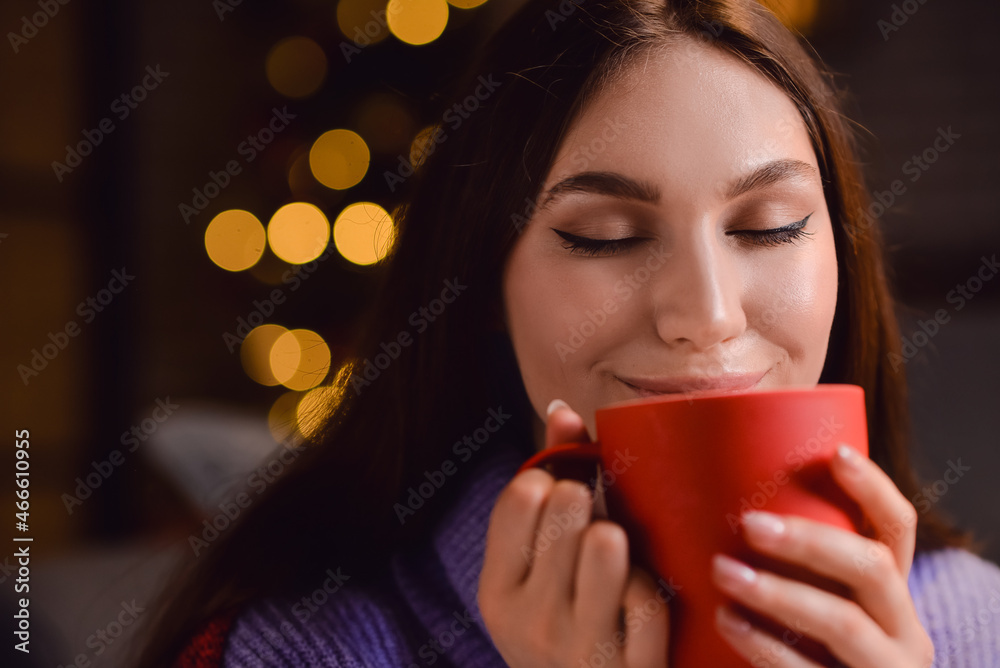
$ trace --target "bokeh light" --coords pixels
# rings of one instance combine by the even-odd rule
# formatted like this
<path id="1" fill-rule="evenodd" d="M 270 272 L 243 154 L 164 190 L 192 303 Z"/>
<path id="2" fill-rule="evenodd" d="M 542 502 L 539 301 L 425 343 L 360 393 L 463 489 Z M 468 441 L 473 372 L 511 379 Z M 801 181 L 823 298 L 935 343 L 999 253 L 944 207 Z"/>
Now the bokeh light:
<path id="1" fill-rule="evenodd" d="M 344 36 L 352 40 L 359 46 L 366 46 L 377 43 L 385 39 L 389 34 L 386 22 L 386 0 L 340 0 L 336 12 L 338 26 Z"/>
<path id="2" fill-rule="evenodd" d="M 339 253 L 346 259 L 355 264 L 364 266 L 376 263 L 387 255 L 395 239 L 395 229 L 392 218 L 386 210 L 377 204 L 366 202 L 360 202 L 347 206 L 335 220 L 333 232 L 334 242 Z"/>
<path id="3" fill-rule="evenodd" d="M 268 414 L 268 426 L 272 436 L 276 442 L 281 443 L 295 435 L 297 431 L 297 406 L 301 396 L 299 392 L 289 391 L 282 394 L 272 405 Z"/>
<path id="4" fill-rule="evenodd" d="M 769 8 L 787 27 L 805 34 L 809 34 L 817 18 L 819 7 L 819 0 L 763 0 L 763 4 Z"/>
<path id="5" fill-rule="evenodd" d="M 221 268 L 233 272 L 242 271 L 254 266 L 260 259 L 267 244 L 267 236 L 263 225 L 251 212 L 235 209 L 221 212 L 211 220 L 205 232 L 205 247 L 211 261 Z"/>
<path id="6" fill-rule="evenodd" d="M 302 397 L 297 405 L 296 414 L 298 429 L 306 438 L 310 438 L 317 433 L 338 395 L 338 391 L 330 385 L 324 385 L 311 390 Z"/>
<path id="7" fill-rule="evenodd" d="M 279 41 L 267 54 L 265 68 L 268 81 L 274 89 L 286 97 L 298 99 L 308 97 L 317 91 L 324 81 L 327 70 L 327 58 L 320 46 L 310 38 L 298 36 L 292 36 Z"/>
<path id="8" fill-rule="evenodd" d="M 304 264 L 317 258 L 324 250 L 328 244 L 330 236 L 330 225 L 324 213 L 317 206 L 304 202 L 294 202 L 279 208 L 272 217 L 267 228 L 268 241 L 273 252 L 284 261 L 294 264 Z"/>
<path id="9" fill-rule="evenodd" d="M 266 386 L 274 386 L 280 383 L 271 370 L 271 352 L 275 342 L 288 331 L 285 327 L 273 324 L 263 324 L 250 331 L 244 339 L 240 348 L 240 358 L 244 369 L 248 376 L 256 382 Z"/>
<path id="10" fill-rule="evenodd" d="M 387 19 L 388 27 L 397 38 L 406 43 L 413 45 L 421 45 L 429 43 L 436 39 L 443 33 L 448 21 L 448 4 L 446 0 L 390 0 L 387 7 Z"/>
<path id="11" fill-rule="evenodd" d="M 324 133 L 314 142 L 309 153 L 309 164 L 313 174 L 320 183 L 332 189 L 342 190 L 352 187 L 361 181 L 367 172 L 370 161 L 370 152 L 363 138 L 355 132 L 344 129 L 336 129 Z"/>
<path id="12" fill-rule="evenodd" d="M 455 7 L 465 9 L 469 9 L 477 7 L 485 3 L 488 0 L 447 0 L 449 4 Z"/>
<path id="13" fill-rule="evenodd" d="M 272 348 L 270 357 L 272 374 L 285 386 L 292 390 L 303 391 L 317 386 L 325 379 L 330 367 L 331 356 L 329 347 L 320 335 L 313 331 L 305 329 L 297 329 L 286 332 L 276 340 Z"/>

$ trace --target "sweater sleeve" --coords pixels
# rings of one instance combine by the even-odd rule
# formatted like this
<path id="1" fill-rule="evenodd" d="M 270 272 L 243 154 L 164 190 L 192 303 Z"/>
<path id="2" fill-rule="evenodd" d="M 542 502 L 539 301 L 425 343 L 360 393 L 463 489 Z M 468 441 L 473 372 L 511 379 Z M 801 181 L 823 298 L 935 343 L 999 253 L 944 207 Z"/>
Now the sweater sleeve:
<path id="1" fill-rule="evenodd" d="M 911 570 L 909 585 L 918 615 L 935 646 L 934 668 L 992 668 L 1000 665 L 1000 567 L 962 549 L 945 549 L 918 555 Z"/>
<path id="2" fill-rule="evenodd" d="M 232 624 L 222 656 L 221 668 L 382 668 L 411 665 L 417 661 L 411 650 L 413 640 L 406 631 L 398 601 L 370 588 L 355 587 L 331 595 L 327 601 L 323 596 L 311 599 L 308 606 L 294 601 L 263 599 L 242 611 Z"/>

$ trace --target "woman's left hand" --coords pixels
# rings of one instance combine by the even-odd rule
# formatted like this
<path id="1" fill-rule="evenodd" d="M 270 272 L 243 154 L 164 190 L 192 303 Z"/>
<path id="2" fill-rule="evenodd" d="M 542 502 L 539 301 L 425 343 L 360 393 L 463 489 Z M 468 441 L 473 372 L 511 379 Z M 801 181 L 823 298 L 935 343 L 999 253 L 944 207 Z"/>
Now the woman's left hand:
<path id="1" fill-rule="evenodd" d="M 727 556 L 716 555 L 713 565 L 713 580 L 728 597 L 824 644 L 843 664 L 852 668 L 930 667 L 934 658 L 934 646 L 920 622 L 909 593 L 908 576 L 914 554 L 917 514 L 913 506 L 898 490 L 893 482 L 874 462 L 841 445 L 831 464 L 833 476 L 849 496 L 858 502 L 877 535 L 877 540 L 804 518 L 755 512 L 744 515 L 743 529 L 748 545 L 758 552 L 803 567 L 849 587 L 853 600 L 765 571 L 758 571 Z M 729 607 L 718 609 L 717 628 L 729 644 L 755 666 L 802 667 L 818 665 L 750 623 Z"/>

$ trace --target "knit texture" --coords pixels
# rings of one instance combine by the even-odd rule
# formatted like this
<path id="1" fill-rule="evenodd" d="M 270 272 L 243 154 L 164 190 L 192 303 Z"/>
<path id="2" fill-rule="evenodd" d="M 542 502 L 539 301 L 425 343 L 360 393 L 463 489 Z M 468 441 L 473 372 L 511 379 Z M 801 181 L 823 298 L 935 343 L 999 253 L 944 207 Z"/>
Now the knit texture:
<path id="1" fill-rule="evenodd" d="M 476 601 L 477 584 L 483 560 L 489 517 L 499 493 L 515 474 L 524 457 L 511 449 L 498 448 L 494 453 L 480 453 L 466 465 L 475 467 L 453 505 L 419 549 L 394 555 L 384 580 L 359 582 L 349 578 L 340 583 L 334 578 L 318 584 L 309 601 L 273 599 L 263 600 L 243 611 L 232 625 L 221 664 L 226 668 L 312 666 L 332 668 L 421 668 L 425 666 L 453 666 L 465 668 L 502 668 L 506 665 L 492 643 L 482 621 Z M 1000 568 L 964 550 L 949 549 L 917 555 L 908 581 L 919 617 L 937 649 L 934 668 L 1000 668 Z M 337 565 L 332 563 L 328 575 L 337 576 Z"/>

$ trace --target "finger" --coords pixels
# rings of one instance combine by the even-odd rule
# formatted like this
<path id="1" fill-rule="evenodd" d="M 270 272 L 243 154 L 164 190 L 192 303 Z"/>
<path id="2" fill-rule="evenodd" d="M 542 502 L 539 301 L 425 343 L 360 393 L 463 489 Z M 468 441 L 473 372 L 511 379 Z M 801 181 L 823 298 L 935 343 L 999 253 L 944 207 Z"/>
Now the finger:
<path id="1" fill-rule="evenodd" d="M 560 606 L 571 601 L 575 594 L 575 579 L 583 533 L 590 522 L 591 503 L 589 490 L 586 485 L 578 481 L 565 479 L 557 481 L 553 487 L 539 521 L 539 528 L 531 543 L 525 545 L 530 549 L 533 563 L 527 579 L 527 586 L 537 593 L 541 601 Z"/>
<path id="2" fill-rule="evenodd" d="M 574 602 L 574 618 L 580 623 L 581 635 L 590 637 L 609 638 L 619 629 L 621 603 L 624 599 L 629 573 L 629 554 L 626 534 L 620 525 L 607 521 L 597 520 L 587 528 L 582 539 Z"/>
<path id="3" fill-rule="evenodd" d="M 651 576 L 642 569 L 633 568 L 628 581 L 624 598 L 625 616 L 625 665 L 629 668 L 660 668 L 666 665 L 669 639 L 669 611 L 667 601 L 662 591 L 657 588 Z"/>
<path id="4" fill-rule="evenodd" d="M 847 445 L 840 444 L 831 464 L 834 477 L 848 495 L 858 502 L 863 511 L 875 528 L 877 538 L 891 548 L 900 571 L 904 576 L 908 576 L 913 558 L 918 517 L 915 508 L 900 492 L 889 476 L 873 461 L 861 455 Z"/>
<path id="5" fill-rule="evenodd" d="M 716 613 L 716 627 L 720 634 L 733 649 L 755 666 L 767 666 L 771 668 L 819 668 L 817 664 L 793 650 L 791 644 L 783 642 L 758 628 L 730 608 L 719 606 Z"/>
<path id="6" fill-rule="evenodd" d="M 754 569 L 743 563 L 723 555 L 717 555 L 713 560 L 712 581 L 726 594 L 738 602 L 781 623 L 790 629 L 819 641 L 844 663 L 855 668 L 897 665 L 899 650 L 895 643 L 857 603 L 809 585 L 764 571 Z"/>
<path id="7" fill-rule="evenodd" d="M 504 595 L 519 586 L 527 577 L 532 561 L 521 548 L 526 545 L 532 548 L 542 511 L 555 483 L 551 475 L 535 467 L 516 475 L 501 493 L 493 509 L 487 532 L 484 560 L 480 578 L 480 589 L 490 595 Z"/>
<path id="8" fill-rule="evenodd" d="M 906 579 L 899 571 L 890 549 L 881 543 L 842 529 L 807 519 L 791 516 L 779 516 L 763 512 L 750 512 L 743 517 L 743 529 L 748 545 L 759 552 L 808 569 L 818 574 L 846 585 L 852 590 L 855 599 L 888 634 L 896 637 L 911 628 L 916 616 L 909 593 Z"/>
<path id="9" fill-rule="evenodd" d="M 586 429 L 583 419 L 562 400 L 556 399 L 549 404 L 547 411 L 545 442 L 546 448 L 563 443 L 582 442 L 589 442 L 589 435 Z"/>

